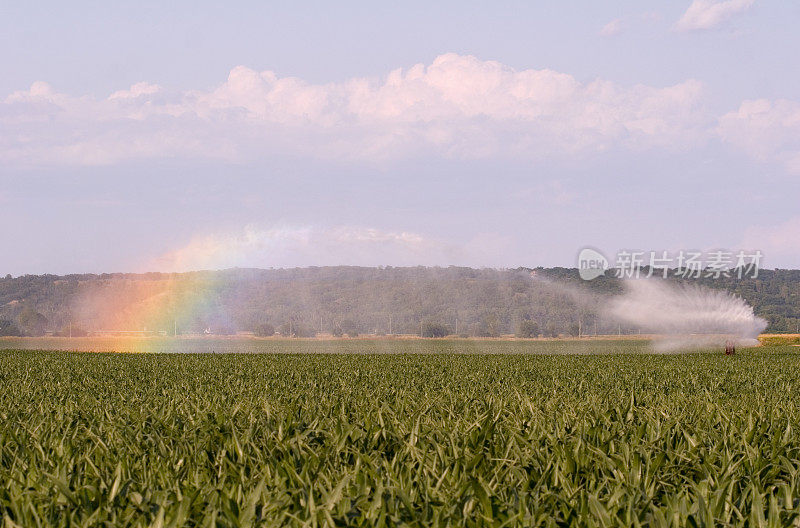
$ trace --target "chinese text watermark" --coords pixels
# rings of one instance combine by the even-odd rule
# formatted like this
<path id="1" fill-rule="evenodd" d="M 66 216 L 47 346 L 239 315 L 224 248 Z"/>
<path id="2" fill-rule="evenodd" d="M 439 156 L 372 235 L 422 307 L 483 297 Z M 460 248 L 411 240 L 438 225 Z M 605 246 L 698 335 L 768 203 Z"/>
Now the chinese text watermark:
<path id="1" fill-rule="evenodd" d="M 673 252 L 665 251 L 644 251 L 618 250 L 612 267 L 607 258 L 598 250 L 586 247 L 582 249 L 578 256 L 578 269 L 581 279 L 591 280 L 605 274 L 606 270 L 611 270 L 616 278 L 626 278 L 675 277 L 688 279 L 709 278 L 713 279 L 728 278 L 742 279 L 747 278 L 757 278 L 764 254 L 759 250 L 750 251 L 742 250 L 725 250 L 701 251 L 682 250 Z"/>

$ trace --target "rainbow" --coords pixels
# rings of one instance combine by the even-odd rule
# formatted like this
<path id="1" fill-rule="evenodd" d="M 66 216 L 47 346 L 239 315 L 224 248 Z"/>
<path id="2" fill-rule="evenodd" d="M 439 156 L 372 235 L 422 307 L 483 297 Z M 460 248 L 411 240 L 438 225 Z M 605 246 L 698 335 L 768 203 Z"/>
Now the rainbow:
<path id="1" fill-rule="evenodd" d="M 199 271 L 186 273 L 157 273 L 137 275 L 115 275 L 85 284 L 86 288 L 72 303 L 73 320 L 94 334 L 143 335 L 173 335 L 200 334 L 210 331 L 218 333 L 232 326 L 222 307 L 220 286 L 224 272 Z"/>

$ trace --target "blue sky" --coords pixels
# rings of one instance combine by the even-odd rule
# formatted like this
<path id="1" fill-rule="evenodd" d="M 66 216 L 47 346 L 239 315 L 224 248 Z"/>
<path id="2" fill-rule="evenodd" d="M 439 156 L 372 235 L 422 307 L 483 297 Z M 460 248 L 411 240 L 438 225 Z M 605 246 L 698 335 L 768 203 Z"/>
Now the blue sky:
<path id="1" fill-rule="evenodd" d="M 371 3 L 241 3 L 225 6 L 194 2 L 115 4 L 96 2 L 3 4 L 0 11 L 0 212 L 3 274 L 175 270 L 243 266 L 266 267 L 347 264 L 375 265 L 572 266 L 579 248 L 591 244 L 613 255 L 618 249 L 665 250 L 724 248 L 762 249 L 768 267 L 800 267 L 800 89 L 796 53 L 800 3 L 745 0 L 678 2 L 449 2 L 375 6 Z"/>

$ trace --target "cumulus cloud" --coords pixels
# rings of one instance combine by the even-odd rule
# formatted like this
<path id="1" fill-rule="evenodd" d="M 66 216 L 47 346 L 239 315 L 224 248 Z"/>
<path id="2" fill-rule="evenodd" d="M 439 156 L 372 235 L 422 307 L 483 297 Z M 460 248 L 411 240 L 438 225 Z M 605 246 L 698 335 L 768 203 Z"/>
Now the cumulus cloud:
<path id="1" fill-rule="evenodd" d="M 226 80 L 214 89 L 170 92 L 152 83 L 139 83 L 101 99 L 60 94 L 45 83 L 36 83 L 28 90 L 15 92 L 0 102 L 0 124 L 6 130 L 0 142 L 0 162 L 13 165 L 70 164 L 110 164 L 152 158 L 193 158 L 244 161 L 284 154 L 339 160 L 382 160 L 434 155 L 449 158 L 509 157 L 527 159 L 588 154 L 615 148 L 684 148 L 706 140 L 711 120 L 702 109 L 703 85 L 692 79 L 668 87 L 622 86 L 603 79 L 582 82 L 568 74 L 545 69 L 515 70 L 498 62 L 445 53 L 429 64 L 394 70 L 382 78 L 355 78 L 335 83 L 315 84 L 293 77 L 281 77 L 270 71 L 259 72 L 240 65 L 232 70 Z"/>
<path id="2" fill-rule="evenodd" d="M 729 19 L 736 14 L 744 11 L 753 6 L 754 0 L 694 0 L 676 24 L 676 29 L 680 31 L 687 31 L 711 29 Z"/>
<path id="3" fill-rule="evenodd" d="M 800 174 L 800 103 L 781 99 L 773 101 L 765 99 L 743 101 L 737 110 L 724 115 L 719 120 L 718 133 L 723 140 L 742 149 L 757 159 L 765 161 L 777 161 L 785 166 L 788 171 L 794 174 Z"/>
<path id="4" fill-rule="evenodd" d="M 396 232 L 356 226 L 315 227 L 311 226 L 284 226 L 264 228 L 249 226 L 238 232 L 205 234 L 196 237 L 184 246 L 168 252 L 145 264 L 143 270 L 182 271 L 239 267 L 289 267 L 309 265 L 358 265 L 376 266 L 390 263 L 394 265 L 448 265 L 463 259 L 467 250 L 413 232 L 401 231 Z"/>
<path id="5" fill-rule="evenodd" d="M 395 70 L 380 79 L 356 78 L 337 83 L 317 84 L 238 66 L 231 71 L 226 80 L 212 90 L 172 92 L 152 83 L 139 83 L 101 98 L 66 96 L 45 82 L 36 82 L 27 90 L 16 91 L 0 101 L 0 161 L 7 166 L 56 165 L 104 165 L 163 158 L 214 160 L 243 163 L 279 156 L 299 156 L 327 160 L 379 161 L 414 158 L 489 159 L 539 160 L 545 158 L 573 158 L 613 149 L 692 149 L 716 137 L 762 161 L 780 161 L 792 173 L 800 173 L 800 103 L 787 100 L 747 100 L 733 111 L 716 118 L 704 107 L 704 86 L 692 79 L 668 87 L 623 86 L 601 79 L 582 82 L 568 74 L 546 69 L 515 70 L 498 62 L 445 53 L 430 64 Z"/>
<path id="6" fill-rule="evenodd" d="M 135 98 L 144 95 L 153 95 L 161 90 L 160 86 L 144 82 L 133 84 L 129 89 L 114 92 L 109 96 L 109 100 Z"/>

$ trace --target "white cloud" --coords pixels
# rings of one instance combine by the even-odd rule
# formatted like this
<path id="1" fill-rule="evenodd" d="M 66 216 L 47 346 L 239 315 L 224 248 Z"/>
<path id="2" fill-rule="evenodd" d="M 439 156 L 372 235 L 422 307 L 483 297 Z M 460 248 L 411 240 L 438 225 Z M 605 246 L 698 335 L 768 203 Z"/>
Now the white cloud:
<path id="1" fill-rule="evenodd" d="M 116 91 L 109 96 L 109 100 L 133 98 L 145 95 L 151 95 L 159 92 L 161 88 L 157 85 L 145 82 L 141 82 L 133 85 L 127 90 Z"/>
<path id="2" fill-rule="evenodd" d="M 710 29 L 715 27 L 729 19 L 736 14 L 745 11 L 753 5 L 755 0 L 694 0 L 676 24 L 676 29 L 680 31 L 686 31 Z"/>
<path id="3" fill-rule="evenodd" d="M 543 158 L 570 159 L 612 149 L 692 149 L 716 137 L 759 160 L 782 163 L 790 173 L 800 174 L 800 102 L 785 100 L 746 100 L 735 110 L 717 118 L 705 111 L 703 84 L 691 79 L 669 87 L 623 86 L 601 79 L 583 83 L 567 74 L 550 70 L 515 70 L 495 61 L 482 61 L 474 57 L 448 54 L 436 58 L 431 64 L 392 71 L 382 79 L 355 78 L 338 83 L 316 84 L 241 67 L 234 68 L 222 84 L 210 91 L 169 92 L 155 84 L 139 83 L 103 99 L 68 96 L 39 81 L 26 90 L 14 92 L 0 102 L 0 161 L 7 166 L 56 165 L 103 165 L 162 158 L 217 160 L 240 163 L 287 155 L 329 160 L 379 161 L 414 158 L 495 159 L 539 160 Z"/>
<path id="4" fill-rule="evenodd" d="M 198 236 L 182 247 L 164 254 L 144 264 L 143 270 L 182 271 L 239 267 L 289 267 L 311 265 L 361 265 L 376 266 L 390 263 L 394 265 L 448 265 L 463 259 L 468 249 L 456 247 L 416 233 L 404 231 L 395 232 L 371 228 L 347 226 L 324 227 L 302 226 L 285 226 L 264 228 L 249 226 L 238 232 L 206 234 Z"/>
<path id="5" fill-rule="evenodd" d="M 35 83 L 29 90 L 16 92 L 0 102 L 0 123 L 5 130 L 0 142 L 0 161 L 9 165 L 112 164 L 133 160 L 177 157 L 242 161 L 287 154 L 329 159 L 381 160 L 433 155 L 452 158 L 510 157 L 526 159 L 579 155 L 617 148 L 687 148 L 707 139 L 712 120 L 702 109 L 703 85 L 691 79 L 669 87 L 623 86 L 601 79 L 582 83 L 568 74 L 545 69 L 515 70 L 501 63 L 448 53 L 436 58 L 432 64 L 394 70 L 382 79 L 353 78 L 339 83 L 312 84 L 300 79 L 236 66 L 222 85 L 208 91 L 169 92 L 154 84 L 140 82 L 105 99 L 61 95 L 45 83 Z"/>
<path id="6" fill-rule="evenodd" d="M 624 25 L 622 19 L 618 18 L 613 20 L 609 22 L 600 30 L 599 35 L 605 37 L 609 37 L 617 35 L 621 33 L 624 29 Z"/>
<path id="7" fill-rule="evenodd" d="M 6 103 L 33 101 L 49 101 L 53 100 L 55 93 L 52 87 L 48 83 L 41 81 L 36 81 L 31 86 L 29 90 L 25 91 L 17 91 L 8 96 Z"/>
<path id="8" fill-rule="evenodd" d="M 776 161 L 783 164 L 789 172 L 800 175 L 800 103 L 781 99 L 773 101 L 765 99 L 743 101 L 737 110 L 724 115 L 719 120 L 718 133 L 722 139 L 745 151 L 755 158 L 764 161 Z"/>

